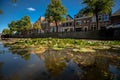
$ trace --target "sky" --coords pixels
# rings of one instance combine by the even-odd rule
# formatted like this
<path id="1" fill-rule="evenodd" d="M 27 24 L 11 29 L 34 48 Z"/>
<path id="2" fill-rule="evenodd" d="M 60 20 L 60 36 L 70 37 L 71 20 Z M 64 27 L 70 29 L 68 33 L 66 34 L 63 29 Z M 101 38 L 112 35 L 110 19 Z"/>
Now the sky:
<path id="1" fill-rule="evenodd" d="M 4 11 L 2 12 L 4 13 L 0 15 L 0 34 L 4 28 L 8 28 L 8 24 L 12 21 L 14 20 L 15 21 L 20 19 L 24 16 L 26 16 L 26 15 L 30 17 L 32 23 L 34 23 L 40 16 L 44 16 L 47 5 L 50 3 L 50 0 L 17 0 L 17 3 L 13 3 L 12 0 L 0 0 L 0 10 Z M 74 15 L 78 13 L 83 7 L 84 9 L 84 5 L 80 3 L 82 3 L 82 0 L 62 0 L 62 4 L 66 7 L 64 8 L 67 8 L 67 14 L 72 15 L 70 16 L 74 17 Z M 115 0 L 115 6 L 113 8 L 113 12 L 114 12 L 120 8 L 120 0 Z"/>

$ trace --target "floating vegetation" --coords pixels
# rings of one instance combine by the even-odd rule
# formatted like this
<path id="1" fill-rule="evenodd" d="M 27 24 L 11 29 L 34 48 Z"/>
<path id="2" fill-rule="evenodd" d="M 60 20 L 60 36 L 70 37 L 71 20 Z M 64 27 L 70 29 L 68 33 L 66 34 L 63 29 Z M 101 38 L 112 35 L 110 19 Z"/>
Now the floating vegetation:
<path id="1" fill-rule="evenodd" d="M 46 49 L 51 48 L 55 50 L 62 50 L 68 48 L 72 49 L 75 52 L 96 52 L 96 50 L 107 49 L 107 50 L 114 46 L 115 48 L 117 48 L 115 47 L 120 48 L 120 41 L 104 41 L 90 40 L 74 39 L 67 39 L 51 38 L 35 38 L 33 39 L 28 38 L 24 39 L 16 39 L 12 40 L 12 39 L 9 41 L 3 41 L 4 45 L 6 46 L 10 46 L 10 49 L 22 49 L 27 48 L 29 49 L 34 48 L 34 51 L 31 51 L 38 54 L 41 53 L 45 52 Z"/>
<path id="2" fill-rule="evenodd" d="M 120 71 L 120 42 L 118 41 L 102 41 L 88 40 L 70 39 L 66 39 L 48 38 L 38 38 L 34 39 L 17 39 L 5 42 L 3 40 L 3 44 L 7 46 L 10 52 L 8 56 L 12 56 L 13 57 L 12 60 L 16 61 L 15 66 L 19 60 L 22 61 L 27 64 L 27 69 L 25 66 L 24 72 L 26 69 L 28 73 L 26 74 L 29 74 L 28 70 L 31 70 L 31 73 L 34 73 L 34 67 L 36 71 L 37 68 L 39 73 L 40 71 L 41 68 L 42 73 L 41 72 L 40 74 L 35 72 L 35 75 L 39 75 L 36 77 L 40 77 L 41 75 L 42 74 L 46 77 L 57 80 L 58 79 L 61 77 L 61 79 L 59 80 L 63 80 L 62 78 L 62 77 L 66 77 L 64 80 L 87 80 L 97 80 L 98 78 L 101 80 L 115 80 L 113 79 L 119 80 L 120 78 L 120 74 L 117 72 L 114 71 Z M 63 75 L 69 75 L 68 78 Z M 71 79 L 70 75 L 71 77 L 72 75 L 73 79 Z M 26 64 L 22 64 L 20 65 L 24 65 Z M 45 71 L 43 71 L 44 69 L 45 67 Z M 32 62 L 29 64 L 27 63 Z M 21 70 L 20 73 L 22 73 Z M 12 57 L 7 57 L 10 58 Z M 43 65 L 44 63 L 44 67 Z"/>

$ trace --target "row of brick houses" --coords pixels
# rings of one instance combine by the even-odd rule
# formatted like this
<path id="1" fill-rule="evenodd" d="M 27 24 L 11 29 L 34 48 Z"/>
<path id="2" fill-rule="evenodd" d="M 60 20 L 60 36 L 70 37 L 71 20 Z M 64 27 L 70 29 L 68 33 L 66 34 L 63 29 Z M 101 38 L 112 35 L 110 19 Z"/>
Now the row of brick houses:
<path id="1" fill-rule="evenodd" d="M 110 26 L 111 21 L 110 20 L 110 14 L 102 14 L 98 16 L 99 21 L 98 24 L 98 29 L 97 29 L 96 24 L 96 17 L 94 16 L 88 16 L 82 15 L 78 13 L 79 14 L 75 15 L 75 19 L 74 17 L 76 27 L 76 31 L 83 31 L 92 30 L 100 30 L 106 28 L 109 24 Z"/>
<path id="2" fill-rule="evenodd" d="M 112 24 L 119 23 L 120 23 L 120 8 L 119 10 L 112 14 L 100 14 L 98 17 L 99 21 L 98 25 L 98 29 L 97 29 L 96 24 L 96 20 L 95 16 L 86 16 L 80 13 L 76 14 L 74 17 L 74 19 L 69 15 L 66 16 L 66 21 L 58 24 L 59 28 L 58 26 L 58 32 L 66 32 L 81 31 L 96 30 L 99 30 L 106 29 L 106 27 Z M 34 24 L 34 25 L 39 22 L 41 25 L 41 29 L 36 32 L 37 33 L 43 33 L 52 32 L 56 32 L 56 26 L 54 22 L 52 23 L 48 23 L 48 21 L 44 18 L 46 17 L 40 17 Z"/>

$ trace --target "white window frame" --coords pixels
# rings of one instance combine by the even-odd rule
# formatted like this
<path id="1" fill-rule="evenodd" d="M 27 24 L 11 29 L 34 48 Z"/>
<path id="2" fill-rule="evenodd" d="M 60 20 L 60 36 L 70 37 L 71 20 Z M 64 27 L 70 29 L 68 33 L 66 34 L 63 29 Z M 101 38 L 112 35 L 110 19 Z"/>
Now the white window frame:
<path id="1" fill-rule="evenodd" d="M 90 20 L 87 20 L 87 22 L 90 22 Z"/>
<path id="2" fill-rule="evenodd" d="M 86 20 L 84 20 L 84 23 L 86 23 Z"/>
<path id="3" fill-rule="evenodd" d="M 78 25 L 82 25 L 82 21 L 77 21 L 76 22 L 80 24 Z"/>
<path id="4" fill-rule="evenodd" d="M 98 20 L 101 21 L 102 21 L 102 16 L 103 15 L 98 15 Z M 101 20 L 99 20 L 100 18 Z"/>
<path id="5" fill-rule="evenodd" d="M 96 17 L 94 15 L 92 18 L 92 22 L 96 22 Z"/>
<path id="6" fill-rule="evenodd" d="M 104 16 L 104 21 L 109 21 L 109 16 L 110 15 L 106 14 Z"/>

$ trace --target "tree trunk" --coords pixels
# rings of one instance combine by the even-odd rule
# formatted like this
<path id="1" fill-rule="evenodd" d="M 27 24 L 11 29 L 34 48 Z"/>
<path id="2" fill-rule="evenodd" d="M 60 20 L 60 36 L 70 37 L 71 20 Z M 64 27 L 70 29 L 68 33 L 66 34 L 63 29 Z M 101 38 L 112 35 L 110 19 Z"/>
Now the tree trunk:
<path id="1" fill-rule="evenodd" d="M 48 32 L 50 32 L 50 21 L 48 21 Z"/>
<path id="2" fill-rule="evenodd" d="M 57 20 L 55 20 L 56 28 L 56 32 L 58 32 L 58 27 Z"/>
<path id="3" fill-rule="evenodd" d="M 75 18 L 74 21 L 74 32 L 76 32 L 76 27 Z"/>
<path id="4" fill-rule="evenodd" d="M 99 25 L 98 24 L 99 22 L 98 17 L 98 13 L 96 13 L 96 29 L 98 30 Z"/>

